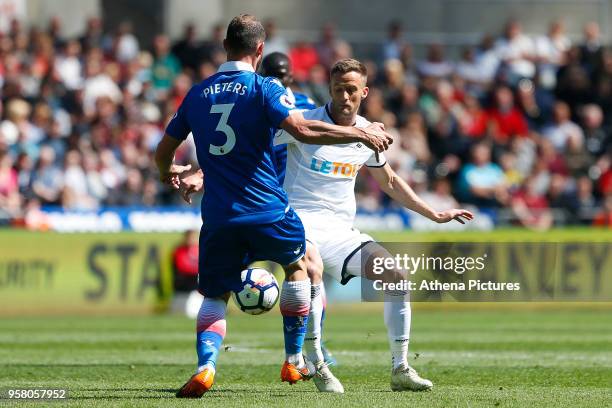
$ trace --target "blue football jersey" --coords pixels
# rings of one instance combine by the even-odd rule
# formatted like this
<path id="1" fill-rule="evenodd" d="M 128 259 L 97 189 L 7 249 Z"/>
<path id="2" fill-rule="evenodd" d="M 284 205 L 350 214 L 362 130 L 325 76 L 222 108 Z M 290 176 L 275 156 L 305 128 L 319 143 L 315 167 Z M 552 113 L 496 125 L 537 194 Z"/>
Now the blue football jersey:
<path id="1" fill-rule="evenodd" d="M 285 144 L 274 146 L 274 162 L 277 175 L 280 185 L 283 186 L 286 171 L 287 153 L 287 145 Z M 286 90 L 291 98 L 292 96 L 296 109 L 303 111 L 311 110 L 317 108 L 315 103 L 308 95 L 296 92 L 292 92 L 290 88 Z"/>
<path id="2" fill-rule="evenodd" d="M 273 136 L 275 130 L 295 107 L 294 102 L 280 82 L 273 78 L 265 78 L 255 73 L 251 65 L 238 61 L 231 61 L 221 65 L 217 73 L 200 83 L 192 87 L 167 127 L 166 134 L 179 140 L 184 140 L 192 131 L 198 160 L 205 176 L 205 191 L 202 203 L 202 216 L 208 227 L 229 224 L 258 224 L 271 223 L 282 219 L 288 207 L 288 199 L 278 180 L 274 164 Z"/>

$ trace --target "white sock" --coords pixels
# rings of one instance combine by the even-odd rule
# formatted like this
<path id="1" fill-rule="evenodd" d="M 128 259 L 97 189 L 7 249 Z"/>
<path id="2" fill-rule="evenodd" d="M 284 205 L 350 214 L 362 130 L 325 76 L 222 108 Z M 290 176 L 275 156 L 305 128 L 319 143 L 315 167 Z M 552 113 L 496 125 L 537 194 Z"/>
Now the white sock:
<path id="1" fill-rule="evenodd" d="M 321 348 L 321 322 L 323 307 L 323 295 L 322 291 L 323 285 L 319 283 L 311 285 L 311 303 L 307 329 L 304 345 L 308 359 L 315 365 L 324 361 L 324 357 Z"/>
<path id="2" fill-rule="evenodd" d="M 384 318 L 388 333 L 388 339 L 390 347 L 393 368 L 397 368 L 401 365 L 408 366 L 408 347 L 410 334 L 411 316 L 410 302 L 402 301 L 396 296 L 389 296 L 385 293 L 384 312 Z"/>

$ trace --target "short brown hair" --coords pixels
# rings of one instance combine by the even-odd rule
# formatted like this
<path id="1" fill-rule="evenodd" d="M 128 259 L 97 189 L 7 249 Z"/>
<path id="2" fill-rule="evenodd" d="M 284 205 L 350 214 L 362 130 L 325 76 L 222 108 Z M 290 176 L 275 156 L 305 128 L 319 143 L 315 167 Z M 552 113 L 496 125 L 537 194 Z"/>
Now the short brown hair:
<path id="1" fill-rule="evenodd" d="M 338 61 L 332 66 L 330 74 L 332 76 L 335 74 L 345 74 L 349 72 L 357 72 L 361 74 L 365 78 L 367 78 L 367 69 L 365 65 L 359 61 L 351 58 L 343 59 Z"/>
<path id="2" fill-rule="evenodd" d="M 263 25 L 257 20 L 255 16 L 247 14 L 242 14 L 232 19 L 228 26 L 226 36 L 226 50 L 229 54 L 238 55 L 249 55 L 255 53 L 259 43 L 265 40 L 266 34 Z"/>

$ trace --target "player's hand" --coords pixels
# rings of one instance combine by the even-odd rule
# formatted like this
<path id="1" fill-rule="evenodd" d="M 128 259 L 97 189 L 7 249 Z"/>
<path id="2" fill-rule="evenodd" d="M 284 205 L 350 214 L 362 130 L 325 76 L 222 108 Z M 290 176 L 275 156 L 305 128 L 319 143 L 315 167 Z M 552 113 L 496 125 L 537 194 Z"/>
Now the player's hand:
<path id="1" fill-rule="evenodd" d="M 191 170 L 191 165 L 187 165 L 185 166 L 172 164 L 169 171 L 166 174 L 160 173 L 160 181 L 165 184 L 169 185 L 174 189 L 178 190 L 180 187 L 180 175 L 185 172 Z"/>
<path id="2" fill-rule="evenodd" d="M 181 179 L 181 186 L 182 188 L 181 195 L 184 200 L 185 201 L 190 204 L 192 203 L 191 195 L 195 193 L 203 190 L 204 186 L 204 181 L 203 172 L 200 170 L 195 173 L 186 177 Z"/>
<path id="3" fill-rule="evenodd" d="M 464 225 L 466 221 L 474 220 L 474 215 L 470 211 L 462 209 L 453 209 L 437 213 L 435 221 L 438 223 L 446 223 L 455 220 Z"/>
<path id="4" fill-rule="evenodd" d="M 371 149 L 378 153 L 382 152 L 388 149 L 389 145 L 393 143 L 393 136 L 384 130 L 384 125 L 376 122 L 371 124 L 367 127 L 361 129 L 363 133 L 363 143 Z"/>
<path id="5" fill-rule="evenodd" d="M 385 126 L 384 123 L 380 122 L 373 122 L 368 126 L 371 126 L 375 128 L 377 128 L 383 131 L 385 130 Z"/>

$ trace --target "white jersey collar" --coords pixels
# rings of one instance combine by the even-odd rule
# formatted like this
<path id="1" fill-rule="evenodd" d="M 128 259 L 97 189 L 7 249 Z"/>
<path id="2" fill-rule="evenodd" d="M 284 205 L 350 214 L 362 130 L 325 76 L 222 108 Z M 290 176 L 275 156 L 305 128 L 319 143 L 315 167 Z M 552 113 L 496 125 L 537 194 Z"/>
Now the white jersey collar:
<path id="1" fill-rule="evenodd" d="M 247 71 L 254 72 L 254 71 L 253 67 L 249 64 L 245 62 L 241 61 L 229 61 L 224 63 L 219 67 L 219 68 L 217 72 L 221 72 L 242 71 Z"/>

